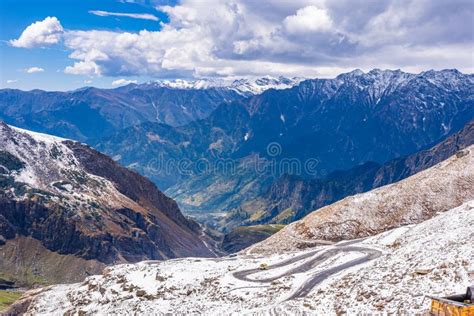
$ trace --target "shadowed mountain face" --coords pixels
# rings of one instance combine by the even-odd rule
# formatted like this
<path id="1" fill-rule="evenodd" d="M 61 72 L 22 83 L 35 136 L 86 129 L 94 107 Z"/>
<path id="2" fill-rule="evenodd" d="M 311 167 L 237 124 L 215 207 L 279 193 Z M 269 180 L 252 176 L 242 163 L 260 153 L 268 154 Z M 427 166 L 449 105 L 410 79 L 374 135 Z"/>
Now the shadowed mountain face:
<path id="1" fill-rule="evenodd" d="M 474 143 L 474 121 L 471 121 L 460 131 L 452 135 L 430 149 L 420 151 L 405 157 L 395 159 L 382 164 L 370 162 L 345 171 L 338 171 L 330 174 L 324 179 L 318 179 L 310 180 L 295 176 L 286 175 L 276 180 L 262 196 L 244 203 L 229 213 L 228 217 L 220 224 L 225 227 L 231 227 L 239 225 L 251 225 L 273 223 L 290 223 L 303 217 L 310 212 L 335 202 L 348 196 L 368 191 L 387 184 L 394 183 L 428 168 L 454 155 L 458 152 Z"/>
<path id="2" fill-rule="evenodd" d="M 40 257 L 45 259 L 62 255 L 82 259 L 71 261 L 82 265 L 91 260 L 101 265 L 124 262 L 135 262 L 148 259 L 165 259 L 186 256 L 215 256 L 202 238 L 207 238 L 198 224 L 184 217 L 175 202 L 159 191 L 153 183 L 138 174 L 119 165 L 110 158 L 83 144 L 54 137 L 22 130 L 0 123 L 0 211 L 1 243 L 12 249 L 12 242 L 22 245 L 34 245 L 35 249 L 47 251 L 50 255 Z M 13 261 L 3 257 L 0 263 L 8 265 L 1 269 L 10 272 Z M 9 253 L 15 256 L 24 258 L 29 249 Z M 39 276 L 47 279 L 51 276 L 41 274 L 40 268 Z M 39 242 L 25 242 L 25 237 Z"/>
<path id="3" fill-rule="evenodd" d="M 151 179 L 177 201 L 185 211 L 196 213 L 217 213 L 226 212 L 247 201 L 257 197 L 267 191 L 271 183 L 285 173 L 310 178 L 322 178 L 337 170 L 346 170 L 370 161 L 377 164 L 427 148 L 458 131 L 474 117 L 474 77 L 454 70 L 429 71 L 418 74 L 410 74 L 399 71 L 383 71 L 375 69 L 367 73 L 359 71 L 343 74 L 334 79 L 307 80 L 292 88 L 284 90 L 270 90 L 251 98 L 220 106 L 207 118 L 177 128 L 149 123 L 135 126 L 94 142 L 96 147 L 112 156 L 123 164 L 134 168 Z M 267 170 L 259 171 L 241 165 L 251 157 L 263 158 L 263 164 L 280 163 L 286 159 L 295 159 L 301 168 L 296 172 Z M 211 168 L 210 172 L 201 173 L 196 163 L 200 159 L 212 164 L 223 159 L 232 159 L 234 168 L 243 171 L 230 174 Z M 162 167 L 171 160 L 175 165 L 184 159 L 191 164 L 186 169 Z M 309 170 L 303 166 L 309 160 L 317 163 Z M 269 144 L 276 144 L 276 152 L 269 152 Z"/>

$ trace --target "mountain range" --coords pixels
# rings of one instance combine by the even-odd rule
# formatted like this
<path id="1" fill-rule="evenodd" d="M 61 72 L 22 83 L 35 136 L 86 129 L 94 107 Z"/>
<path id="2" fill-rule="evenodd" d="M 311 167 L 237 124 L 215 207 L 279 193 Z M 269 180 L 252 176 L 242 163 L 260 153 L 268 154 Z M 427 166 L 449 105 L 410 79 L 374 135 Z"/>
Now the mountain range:
<path id="1" fill-rule="evenodd" d="M 142 84 L 131 84 L 113 89 L 102 89 L 87 87 L 67 92 L 51 92 L 39 90 L 25 91 L 10 89 L 0 89 L 0 119 L 12 125 L 82 141 L 104 137 L 127 127 L 146 122 L 162 123 L 173 126 L 183 125 L 197 119 L 205 118 L 221 103 L 237 100 L 257 94 L 269 89 L 281 89 L 290 87 L 299 83 L 302 79 L 279 77 L 280 78 L 265 77 L 252 80 L 244 79 L 229 82 L 209 79 L 196 81 L 176 80 L 165 80 L 149 82 Z"/>
<path id="2" fill-rule="evenodd" d="M 181 79 L 169 80 L 158 80 L 147 84 L 159 87 L 164 87 L 178 89 L 190 89 L 192 90 L 199 89 L 222 88 L 234 91 L 244 96 L 250 96 L 259 94 L 269 89 L 285 89 L 290 88 L 298 84 L 305 79 L 303 78 L 289 78 L 281 76 L 278 77 L 266 76 L 265 77 L 250 79 L 246 78 L 238 79 L 231 81 L 220 79 L 210 79 L 188 80 Z"/>
<path id="3" fill-rule="evenodd" d="M 305 312 L 332 313 L 367 311 L 419 313 L 424 302 L 405 288 L 440 291 L 470 279 L 470 271 L 474 170 L 474 76 L 454 70 L 428 71 L 418 74 L 375 69 L 366 73 L 356 70 L 331 79 L 265 78 L 224 82 L 220 80 L 171 80 L 129 85 L 110 90 L 87 88 L 66 92 L 0 90 L 0 102 L 0 134 L 0 287 L 12 287 L 81 282 L 31 290 L 7 313 L 73 313 L 88 314 L 127 312 L 142 313 L 223 312 L 227 311 L 279 313 L 301 311 L 301 298 Z M 341 291 L 349 298 L 344 305 L 335 299 Z M 378 280 L 371 277 L 371 271 L 377 271 Z M 230 252 L 228 257 L 214 258 Z M 391 295 L 383 291 L 388 285 Z M 348 302 L 359 302 L 348 308 Z"/>
<path id="4" fill-rule="evenodd" d="M 94 140 L 93 145 L 125 165 L 133 168 L 151 179 L 177 201 L 183 210 L 205 222 L 210 216 L 212 223 L 233 209 L 266 193 L 273 183 L 286 173 L 308 179 L 323 178 L 338 170 L 346 170 L 368 162 L 378 164 L 428 148 L 463 128 L 474 116 L 474 76 L 463 74 L 456 70 L 428 71 L 418 74 L 375 69 L 367 73 L 358 70 L 340 75 L 333 79 L 316 79 L 306 80 L 289 89 L 277 90 L 270 89 L 259 95 L 220 105 L 207 118 L 176 127 L 149 122 L 121 130 L 108 137 Z M 164 162 L 181 162 L 190 163 L 191 169 L 176 172 L 177 168 L 170 171 L 163 167 Z M 232 168 L 238 172 L 223 172 L 213 167 L 217 162 L 232 160 Z M 205 172 L 196 171 L 196 162 L 202 160 L 212 167 Z M 299 165 L 299 170 L 289 170 L 292 161 Z M 255 166 L 248 162 L 258 161 L 260 170 L 256 173 Z M 310 161 L 311 171 L 304 167 Z M 269 152 L 270 145 L 274 146 L 275 152 Z M 274 165 L 287 168 L 272 169 Z"/>
<path id="5" fill-rule="evenodd" d="M 177 201 L 183 211 L 201 222 L 226 231 L 237 225 L 273 222 L 284 223 L 299 218 L 312 209 L 313 197 L 300 201 L 295 191 L 287 205 L 280 198 L 290 198 L 289 192 L 284 193 L 285 187 L 292 188 L 299 181 L 312 184 L 301 190 L 318 191 L 316 183 L 326 182 L 341 183 L 340 177 L 352 177 L 347 170 L 360 177 L 370 178 L 369 174 L 388 161 L 413 154 L 431 147 L 462 129 L 474 116 L 474 76 L 454 70 L 428 71 L 417 74 L 406 73 L 399 70 L 373 70 L 366 73 L 358 70 L 340 75 L 333 79 L 262 78 L 251 81 L 242 79 L 230 83 L 219 80 L 165 80 L 138 85 L 133 84 L 109 90 L 89 88 L 68 92 L 0 90 L 0 115 L 9 123 L 29 129 L 83 141 L 110 156 L 119 163 L 147 177 L 168 195 Z M 322 206 L 345 196 L 401 179 L 402 174 L 364 187 L 333 188 L 313 206 Z M 276 208 L 271 195 L 280 200 Z"/>

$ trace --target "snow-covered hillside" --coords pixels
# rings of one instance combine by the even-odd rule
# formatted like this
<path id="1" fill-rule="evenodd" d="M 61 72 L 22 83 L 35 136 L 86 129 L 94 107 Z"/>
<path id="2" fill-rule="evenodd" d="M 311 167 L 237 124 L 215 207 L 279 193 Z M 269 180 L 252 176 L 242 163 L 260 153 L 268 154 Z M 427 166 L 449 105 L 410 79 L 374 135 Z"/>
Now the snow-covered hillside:
<path id="1" fill-rule="evenodd" d="M 445 295 L 465 291 L 466 287 L 474 282 L 474 249 L 471 244 L 474 237 L 474 201 L 470 201 L 420 224 L 405 226 L 362 240 L 318 246 L 308 250 L 263 256 L 243 253 L 236 256 L 217 259 L 200 259 L 194 258 L 163 261 L 150 261 L 107 268 L 101 276 L 93 276 L 78 284 L 56 286 L 28 292 L 16 306 L 16 311 L 26 311 L 30 315 L 45 315 L 75 312 L 85 315 L 135 313 L 203 313 L 207 314 L 256 313 L 268 312 L 276 314 L 302 312 L 320 314 L 351 313 L 386 313 L 409 314 L 426 312 L 430 302 L 423 295 Z M 258 270 L 261 263 L 269 264 L 268 270 Z"/>
<path id="2" fill-rule="evenodd" d="M 7 152 L 20 160 L 23 166 L 17 170 L 10 170 L 9 174 L 16 182 L 25 184 L 32 189 L 53 193 L 50 196 L 51 200 L 80 213 L 91 212 L 91 207 L 75 203 L 79 201 L 87 204 L 96 203 L 116 208 L 124 206 L 120 203 L 133 203 L 119 193 L 111 182 L 107 180 L 86 172 L 82 167 L 72 151 L 66 144 L 64 139 L 49 135 L 32 132 L 2 124 L 0 128 L 0 142 L 3 151 Z M 12 188 L 5 193 L 12 199 L 22 200 L 27 198 L 23 191 L 16 188 Z"/>

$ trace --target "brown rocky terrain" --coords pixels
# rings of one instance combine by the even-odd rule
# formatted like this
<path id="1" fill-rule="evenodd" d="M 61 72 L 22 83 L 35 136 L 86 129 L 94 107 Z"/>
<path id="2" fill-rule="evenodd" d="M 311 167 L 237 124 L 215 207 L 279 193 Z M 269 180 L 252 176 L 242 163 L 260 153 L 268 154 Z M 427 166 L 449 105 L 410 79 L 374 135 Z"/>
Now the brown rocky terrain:
<path id="1" fill-rule="evenodd" d="M 39 267 L 30 271 L 37 280 L 31 283 L 29 273 L 15 280 L 20 284 L 63 282 L 76 281 L 78 275 L 97 272 L 103 265 L 125 262 L 135 262 L 148 259 L 164 259 L 188 256 L 214 256 L 213 250 L 203 239 L 205 235 L 199 225 L 183 216 L 175 202 L 159 191 L 153 183 L 141 176 L 117 164 L 110 158 L 82 144 L 42 134 L 25 131 L 0 123 L 0 237 L 2 257 L 0 261 L 2 271 L 14 271 L 12 265 L 16 265 L 21 270 L 28 270 L 29 262 L 24 255 L 32 251 L 37 252 L 39 260 L 49 264 L 51 256 L 58 258 L 56 262 L 69 262 L 71 271 L 78 271 L 77 275 L 65 274 L 61 276 L 46 267 Z M 68 261 L 60 256 L 75 257 Z"/>
<path id="2" fill-rule="evenodd" d="M 39 240 L 29 237 L 20 236 L 13 239 L 9 239 L 1 248 L 0 264 L 1 270 L 1 277 L 11 281 L 17 286 L 27 286 L 33 284 L 37 285 L 54 284 L 66 281 L 71 282 L 79 282 L 88 276 L 100 273 L 106 265 L 98 260 L 88 260 L 72 255 L 65 255 L 46 249 Z"/>

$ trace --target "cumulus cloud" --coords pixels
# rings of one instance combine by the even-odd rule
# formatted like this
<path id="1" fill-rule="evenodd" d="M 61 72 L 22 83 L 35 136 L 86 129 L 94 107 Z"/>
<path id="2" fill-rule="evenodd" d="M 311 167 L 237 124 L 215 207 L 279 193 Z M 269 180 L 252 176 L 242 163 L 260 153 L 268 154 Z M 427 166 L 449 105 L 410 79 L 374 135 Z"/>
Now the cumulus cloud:
<path id="1" fill-rule="evenodd" d="M 110 16 L 121 17 L 125 17 L 137 19 L 142 19 L 146 20 L 159 21 L 158 17 L 155 16 L 151 14 L 126 13 L 122 13 L 112 12 L 97 10 L 92 10 L 88 12 L 90 13 L 99 16 L 105 17 Z"/>
<path id="2" fill-rule="evenodd" d="M 473 6 L 469 0 L 429 0 L 377 1 L 368 6 L 365 0 L 294 0 L 290 1 L 272 0 L 259 1 L 247 0 L 212 1 L 184 0 L 177 5 L 160 6 L 156 9 L 169 15 L 169 23 L 163 23 L 160 31 L 121 32 L 117 31 L 81 30 L 63 31 L 62 36 L 65 47 L 71 52 L 69 56 L 74 62 L 65 69 L 66 73 L 83 75 L 175 77 L 227 77 L 273 75 L 306 76 L 334 76 L 340 72 L 358 68 L 401 68 L 412 72 L 432 68 L 458 68 L 466 72 L 473 72 L 472 49 L 474 33 L 472 26 Z"/>
<path id="3" fill-rule="evenodd" d="M 332 27 L 332 23 L 331 19 L 326 10 L 319 8 L 315 6 L 308 6 L 301 9 L 297 10 L 296 14 L 286 17 L 283 22 L 285 29 L 292 33 L 299 33 L 314 32 L 330 30 Z"/>
<path id="4" fill-rule="evenodd" d="M 68 74 L 79 75 L 96 75 L 100 76 L 101 74 L 100 68 L 98 64 L 93 61 L 88 60 L 76 62 L 71 66 L 67 66 L 64 71 L 64 72 Z"/>
<path id="5" fill-rule="evenodd" d="M 27 69 L 25 69 L 25 71 L 26 73 L 31 74 L 40 72 L 44 72 L 44 69 L 40 67 L 31 67 Z"/>
<path id="6" fill-rule="evenodd" d="M 5 83 L 10 84 L 15 83 L 19 81 L 15 79 L 10 79 L 5 81 L 7 82 Z"/>
<path id="7" fill-rule="evenodd" d="M 132 83 L 135 84 L 137 83 L 137 80 L 128 80 L 121 78 L 123 79 L 114 80 L 112 83 L 113 86 L 118 86 L 132 84 Z"/>
<path id="8" fill-rule="evenodd" d="M 59 21 L 56 17 L 47 17 L 42 21 L 38 21 L 33 23 L 24 30 L 18 39 L 12 40 L 9 42 L 12 46 L 25 48 L 42 47 L 54 44 L 56 44 L 60 41 L 64 31 Z"/>

